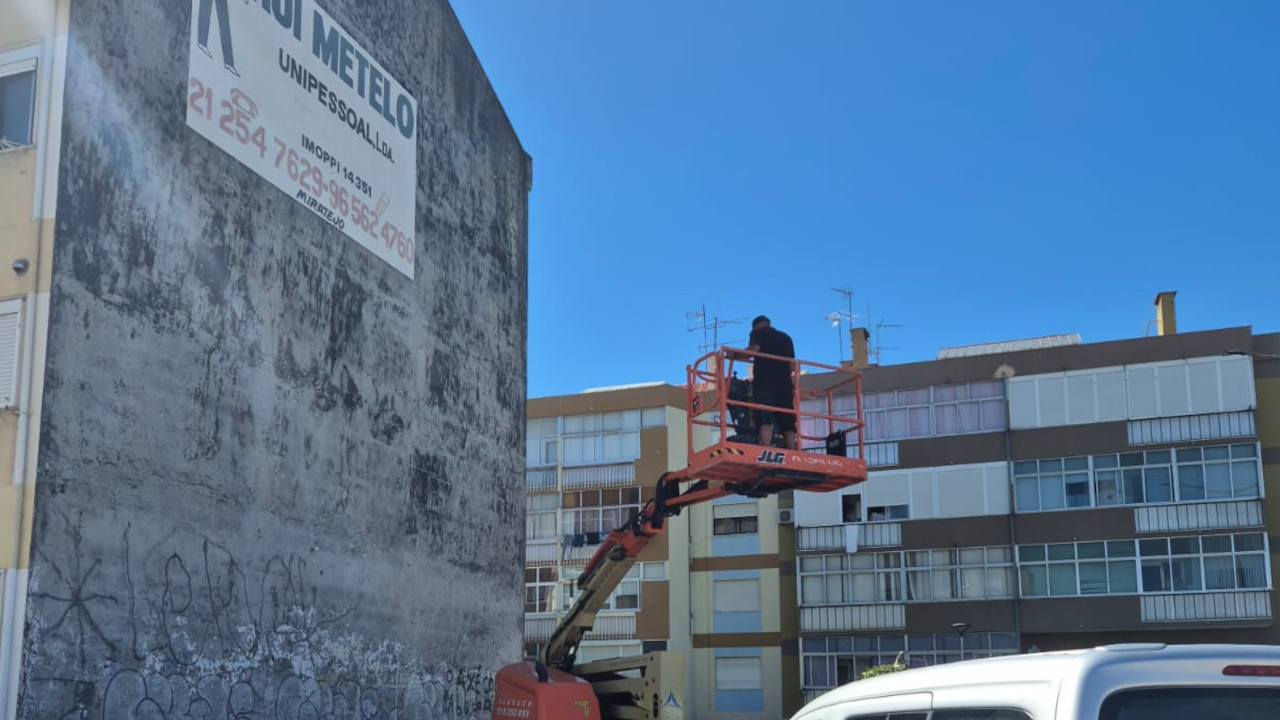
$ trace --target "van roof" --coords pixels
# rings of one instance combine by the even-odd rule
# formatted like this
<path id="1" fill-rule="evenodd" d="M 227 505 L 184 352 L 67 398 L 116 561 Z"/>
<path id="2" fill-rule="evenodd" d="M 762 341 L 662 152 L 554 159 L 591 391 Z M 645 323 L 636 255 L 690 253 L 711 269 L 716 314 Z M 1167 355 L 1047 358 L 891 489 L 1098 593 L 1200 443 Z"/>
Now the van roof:
<path id="1" fill-rule="evenodd" d="M 1258 661 L 1273 664 L 1280 663 L 1280 647 L 1264 645 L 1208 644 L 1168 645 L 1161 643 L 1136 643 L 1101 646 L 1092 648 L 1002 656 L 913 669 L 852 682 L 828 692 L 806 705 L 795 717 L 828 706 L 859 700 L 970 685 L 1040 682 L 1053 681 L 1073 672 L 1109 664 L 1153 661 L 1220 660 L 1224 663 Z"/>

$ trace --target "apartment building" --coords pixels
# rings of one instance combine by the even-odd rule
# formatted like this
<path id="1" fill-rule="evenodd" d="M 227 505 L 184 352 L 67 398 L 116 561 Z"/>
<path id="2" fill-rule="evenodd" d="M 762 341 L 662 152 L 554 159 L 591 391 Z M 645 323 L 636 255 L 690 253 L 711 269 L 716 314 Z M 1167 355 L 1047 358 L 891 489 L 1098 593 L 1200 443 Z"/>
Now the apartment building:
<path id="1" fill-rule="evenodd" d="M 943 350 L 935 361 L 865 368 L 863 380 L 869 480 L 832 496 L 795 494 L 799 697 L 787 698 L 786 708 L 858 677 L 866 668 L 902 659 L 912 667 L 985 656 L 1118 642 L 1280 642 L 1272 580 L 1275 557 L 1269 537 L 1280 517 L 1272 497 L 1280 478 L 1280 334 L 1256 335 L 1247 327 L 1177 334 L 1172 292 L 1158 296 L 1159 335 L 1086 345 L 1073 335 Z"/>
<path id="2" fill-rule="evenodd" d="M 575 581 L 605 535 L 636 513 L 653 495 L 658 479 L 666 472 L 687 466 L 686 390 L 663 383 L 590 390 L 577 394 L 530 399 L 527 408 L 525 615 L 526 654 L 535 656 L 575 597 Z M 688 551 L 688 514 L 669 519 L 666 533 L 655 538 L 643 552 L 626 580 L 614 591 L 579 651 L 579 662 L 640 654 L 655 650 L 690 651 Z"/>
<path id="3" fill-rule="evenodd" d="M 0 467 L 5 476 L 0 488 L 0 716 L 15 716 L 29 570 L 45 345 L 47 330 L 60 140 L 60 129 L 69 1 L 23 3 L 0 14 L 0 284 Z"/>

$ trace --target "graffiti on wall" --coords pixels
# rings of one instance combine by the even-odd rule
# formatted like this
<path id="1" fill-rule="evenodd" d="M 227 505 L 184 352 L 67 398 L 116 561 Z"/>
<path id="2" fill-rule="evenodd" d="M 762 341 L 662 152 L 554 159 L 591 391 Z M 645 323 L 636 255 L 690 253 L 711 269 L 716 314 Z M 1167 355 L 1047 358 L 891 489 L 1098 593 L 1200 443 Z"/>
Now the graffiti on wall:
<path id="1" fill-rule="evenodd" d="M 69 541 L 57 552 L 35 551 L 40 567 L 33 575 L 26 644 L 28 662 L 19 716 L 91 720 L 465 720 L 489 717 L 494 675 L 483 668 L 424 663 L 412 649 L 388 640 L 375 645 L 345 629 L 358 614 L 360 608 L 327 604 L 306 558 L 280 555 L 247 564 L 212 538 L 199 537 L 177 549 L 140 551 L 131 543 L 132 527 L 122 529 L 116 558 L 96 556 L 81 536 L 81 523 L 61 515 Z"/>

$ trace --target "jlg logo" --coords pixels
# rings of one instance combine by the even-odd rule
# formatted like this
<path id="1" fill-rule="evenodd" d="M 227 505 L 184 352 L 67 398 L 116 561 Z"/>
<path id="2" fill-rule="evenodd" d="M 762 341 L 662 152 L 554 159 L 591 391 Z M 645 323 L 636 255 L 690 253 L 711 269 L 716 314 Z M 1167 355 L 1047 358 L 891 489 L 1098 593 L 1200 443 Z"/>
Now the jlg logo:
<path id="1" fill-rule="evenodd" d="M 574 706 L 578 708 L 582 711 L 584 717 L 590 717 L 590 702 L 586 700 L 578 700 L 573 703 Z"/>
<path id="2" fill-rule="evenodd" d="M 786 456 L 785 452 L 765 450 L 755 459 L 759 462 L 782 465 L 784 462 Z"/>

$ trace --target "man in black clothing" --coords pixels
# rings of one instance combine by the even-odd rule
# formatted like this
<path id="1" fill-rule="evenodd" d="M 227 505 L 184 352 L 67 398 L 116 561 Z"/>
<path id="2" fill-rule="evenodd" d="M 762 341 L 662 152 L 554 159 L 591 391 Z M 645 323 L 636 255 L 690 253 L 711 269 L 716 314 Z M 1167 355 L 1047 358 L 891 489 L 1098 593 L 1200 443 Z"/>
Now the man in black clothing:
<path id="1" fill-rule="evenodd" d="M 791 362 L 767 358 L 755 358 L 753 371 L 754 403 L 782 408 L 794 409 L 794 391 Z M 754 318 L 749 343 L 749 350 L 787 358 L 795 358 L 792 339 L 785 333 L 772 327 L 768 318 L 762 315 Z M 756 419 L 760 443 L 766 446 L 773 445 L 773 421 L 776 420 L 783 434 L 785 448 L 798 449 L 795 413 L 757 411 Z"/>

